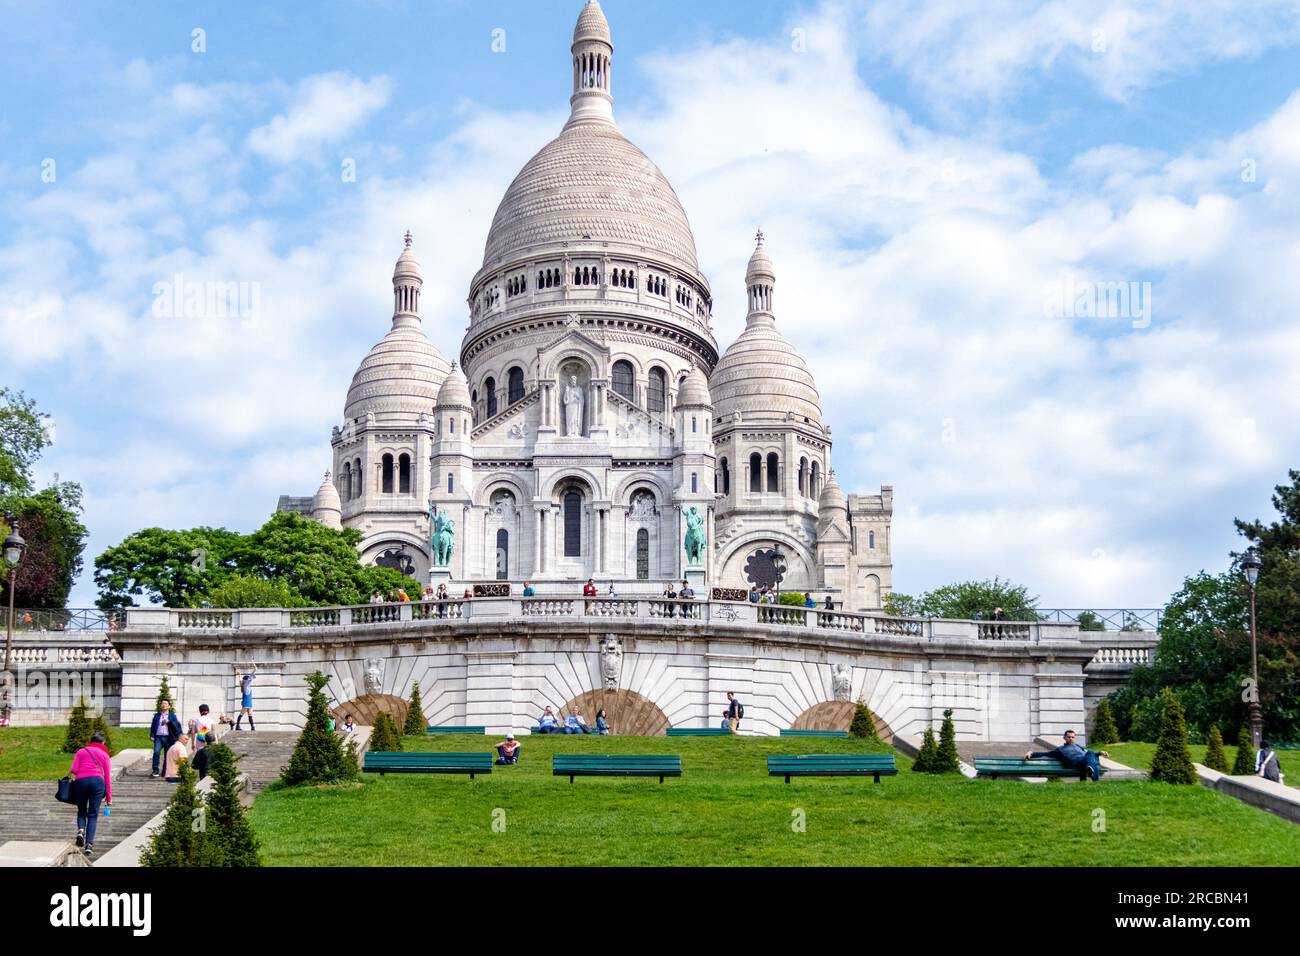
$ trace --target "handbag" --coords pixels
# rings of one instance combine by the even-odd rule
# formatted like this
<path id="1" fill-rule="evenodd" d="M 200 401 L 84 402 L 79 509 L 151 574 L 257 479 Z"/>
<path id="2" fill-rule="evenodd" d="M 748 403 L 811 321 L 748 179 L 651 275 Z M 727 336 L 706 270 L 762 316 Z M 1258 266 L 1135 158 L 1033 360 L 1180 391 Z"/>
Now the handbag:
<path id="1" fill-rule="evenodd" d="M 58 781 L 56 795 L 56 799 L 60 802 L 72 804 L 76 802 L 72 794 L 72 780 L 70 776 L 65 776 Z"/>

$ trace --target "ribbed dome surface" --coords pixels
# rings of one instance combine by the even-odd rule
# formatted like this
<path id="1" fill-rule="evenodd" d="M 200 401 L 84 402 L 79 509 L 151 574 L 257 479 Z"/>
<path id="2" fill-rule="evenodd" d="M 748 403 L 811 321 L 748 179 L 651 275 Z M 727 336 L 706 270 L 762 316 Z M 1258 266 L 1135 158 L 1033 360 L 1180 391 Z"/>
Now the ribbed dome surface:
<path id="1" fill-rule="evenodd" d="M 485 248 L 484 267 L 521 254 L 529 248 L 558 243 L 609 242 L 611 252 L 620 246 L 630 250 L 644 250 L 698 273 L 696 250 L 688 219 L 673 188 L 656 166 L 611 123 L 586 122 L 569 125 L 525 165 L 508 189 L 495 214 Z"/>
<path id="2" fill-rule="evenodd" d="M 821 425 L 820 401 L 813 377 L 805 361 L 770 320 L 752 322 L 726 351 L 708 381 L 716 416 L 726 418 L 738 410 L 748 419 L 755 418 L 773 420 L 791 412 L 799 419 L 807 419 L 814 424 Z"/>
<path id="3" fill-rule="evenodd" d="M 341 507 L 341 500 L 338 492 L 330 477 L 328 472 L 313 498 L 313 513 L 323 510 L 339 511 Z"/>
<path id="4" fill-rule="evenodd" d="M 573 40 L 575 44 L 585 40 L 602 40 L 608 43 L 612 40 L 609 24 L 597 0 L 589 0 L 581 11 L 575 26 Z"/>
<path id="5" fill-rule="evenodd" d="M 471 408 L 471 399 L 466 378 L 458 367 L 453 367 L 443 382 L 438 397 L 438 408 Z"/>
<path id="6" fill-rule="evenodd" d="M 438 350 L 427 339 L 416 320 L 397 323 L 368 353 L 355 374 L 348 392 L 344 414 L 346 418 L 362 418 L 372 410 L 377 417 L 394 416 L 414 421 L 421 412 L 432 412 L 440 386 L 449 371 L 449 365 Z"/>
<path id="7" fill-rule="evenodd" d="M 698 367 L 692 366 L 678 391 L 677 402 L 678 407 L 708 407 L 712 405 L 712 401 L 707 379 L 703 373 Z"/>

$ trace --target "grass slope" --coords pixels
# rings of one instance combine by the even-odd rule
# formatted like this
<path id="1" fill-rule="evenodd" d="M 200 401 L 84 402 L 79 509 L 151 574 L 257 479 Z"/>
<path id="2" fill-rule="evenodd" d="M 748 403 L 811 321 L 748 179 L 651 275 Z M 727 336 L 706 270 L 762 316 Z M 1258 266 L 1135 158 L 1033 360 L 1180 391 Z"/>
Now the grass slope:
<path id="1" fill-rule="evenodd" d="M 56 780 L 68 773 L 74 755 L 60 752 L 68 730 L 65 726 L 48 727 L 14 727 L 0 728 L 0 780 Z M 110 728 L 113 755 L 128 748 L 151 748 L 147 728 Z"/>
<path id="2" fill-rule="evenodd" d="M 251 812 L 268 864 L 297 866 L 498 865 L 572 866 L 577 865 L 1300 865 L 1300 827 L 1201 787 L 1178 787 L 1139 781 L 1034 784 L 912 774 L 907 758 L 898 757 L 899 775 L 875 786 L 869 778 L 797 779 L 791 784 L 766 776 L 766 754 L 863 752 L 863 744 L 851 740 L 778 738 L 566 738 L 524 737 L 522 763 L 471 782 L 465 777 L 433 775 L 368 776 L 359 787 L 264 790 Z M 554 752 L 681 753 L 685 776 L 667 780 L 581 778 L 574 784 L 550 774 Z M 452 736 L 407 740 L 407 749 L 468 751 L 490 749 L 496 738 Z M 802 811 L 807 831 L 794 832 L 795 811 Z M 1105 832 L 1095 832 L 1096 810 L 1104 811 Z M 505 832 L 492 830 L 504 810 Z"/>
<path id="3" fill-rule="evenodd" d="M 1103 748 L 1109 752 L 1112 759 L 1131 767 L 1149 770 L 1156 746 L 1154 743 L 1144 743 L 1138 742 L 1109 745 Z M 1300 782 L 1300 755 L 1293 751 L 1278 751 L 1279 771 L 1287 775 L 1286 784 L 1291 787 Z M 1206 748 L 1205 744 L 1191 744 L 1189 748 L 1193 761 L 1203 764 Z M 1225 745 L 1224 749 L 1229 767 L 1233 766 L 1237 753 L 1237 746 Z"/>

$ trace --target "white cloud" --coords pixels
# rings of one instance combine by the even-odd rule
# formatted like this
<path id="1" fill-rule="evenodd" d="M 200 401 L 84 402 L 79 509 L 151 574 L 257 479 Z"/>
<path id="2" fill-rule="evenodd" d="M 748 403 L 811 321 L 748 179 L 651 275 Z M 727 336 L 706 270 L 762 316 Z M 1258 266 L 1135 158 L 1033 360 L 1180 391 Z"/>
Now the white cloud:
<path id="1" fill-rule="evenodd" d="M 365 80 L 340 72 L 310 76 L 299 84 L 287 112 L 252 130 L 248 138 L 248 148 L 274 163 L 284 164 L 310 157 L 324 144 L 337 142 L 348 136 L 372 114 L 387 105 L 391 93 L 389 80 L 382 76 Z"/>

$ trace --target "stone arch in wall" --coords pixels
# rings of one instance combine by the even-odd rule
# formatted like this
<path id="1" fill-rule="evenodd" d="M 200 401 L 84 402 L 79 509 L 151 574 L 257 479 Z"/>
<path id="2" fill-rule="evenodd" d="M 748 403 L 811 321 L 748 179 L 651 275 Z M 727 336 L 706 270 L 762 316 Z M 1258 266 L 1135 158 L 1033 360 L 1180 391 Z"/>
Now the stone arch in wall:
<path id="1" fill-rule="evenodd" d="M 849 730 L 856 704 L 850 701 L 828 701 L 816 704 L 802 712 L 794 721 L 791 729 L 804 730 Z M 881 740 L 890 741 L 894 735 L 889 725 L 873 712 L 872 717 Z"/>
<path id="2" fill-rule="evenodd" d="M 622 689 L 595 689 L 579 695 L 564 704 L 560 719 L 576 706 L 583 717 L 594 730 L 596 713 L 603 707 L 606 711 L 612 733 L 621 736 L 665 736 L 670 723 L 666 715 L 659 707 L 647 698 L 633 691 Z"/>
<path id="3" fill-rule="evenodd" d="M 399 728 L 404 724 L 408 710 L 408 702 L 396 696 L 384 694 L 367 694 L 330 707 L 330 713 L 340 725 L 346 716 L 350 713 L 357 725 L 373 726 L 374 718 L 382 711 L 389 711 Z"/>

